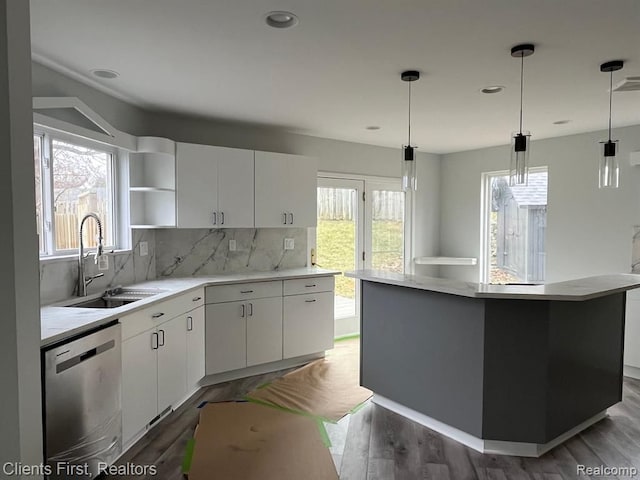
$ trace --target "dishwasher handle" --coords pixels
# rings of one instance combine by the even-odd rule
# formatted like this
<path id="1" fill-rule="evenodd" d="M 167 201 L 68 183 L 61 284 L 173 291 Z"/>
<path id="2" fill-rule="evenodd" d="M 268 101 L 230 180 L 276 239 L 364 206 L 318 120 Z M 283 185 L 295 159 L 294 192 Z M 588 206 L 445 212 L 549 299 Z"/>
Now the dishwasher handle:
<path id="1" fill-rule="evenodd" d="M 115 347 L 115 340 L 110 340 L 102 344 L 87 350 L 73 357 L 56 364 L 56 373 L 59 374 L 94 357 Z"/>

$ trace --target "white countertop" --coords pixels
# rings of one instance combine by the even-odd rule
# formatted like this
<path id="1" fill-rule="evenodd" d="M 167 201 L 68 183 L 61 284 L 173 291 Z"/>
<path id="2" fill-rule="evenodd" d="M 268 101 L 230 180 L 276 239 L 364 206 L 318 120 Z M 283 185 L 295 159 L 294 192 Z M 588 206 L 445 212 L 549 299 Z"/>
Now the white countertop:
<path id="1" fill-rule="evenodd" d="M 475 298 L 542 300 L 582 301 L 607 295 L 622 292 L 640 287 L 640 275 L 628 274 L 617 274 L 596 276 L 556 283 L 541 285 L 492 285 L 448 279 L 373 270 L 360 270 L 345 273 L 345 276 L 375 282 Z"/>
<path id="2" fill-rule="evenodd" d="M 108 323 L 117 319 L 122 316 L 144 308 L 159 301 L 166 300 L 194 289 L 208 286 L 262 281 L 281 280 L 322 276 L 333 276 L 342 272 L 315 268 L 299 268 L 279 271 L 259 272 L 196 277 L 172 278 L 154 280 L 127 286 L 129 288 L 160 289 L 165 291 L 154 296 L 118 307 L 108 309 L 67 307 L 61 306 L 72 302 L 74 298 L 47 306 L 41 307 L 41 346 L 47 346 Z M 86 297 L 87 300 L 100 297 L 103 292 Z"/>

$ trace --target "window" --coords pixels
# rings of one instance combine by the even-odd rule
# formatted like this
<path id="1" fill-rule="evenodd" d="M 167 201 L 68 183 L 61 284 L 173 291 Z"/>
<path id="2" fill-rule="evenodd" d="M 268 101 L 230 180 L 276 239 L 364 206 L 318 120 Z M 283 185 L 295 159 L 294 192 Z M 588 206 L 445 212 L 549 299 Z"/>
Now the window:
<path id="1" fill-rule="evenodd" d="M 509 186 L 508 172 L 483 174 L 483 242 L 484 246 L 481 273 L 483 282 L 494 284 L 525 283 L 543 283 L 545 279 L 545 245 L 548 173 L 546 168 L 530 170 L 527 186 Z"/>
<path id="2" fill-rule="evenodd" d="M 34 138 L 34 151 L 36 178 L 36 215 L 41 255 L 55 255 L 71 253 L 78 248 L 78 230 L 81 219 L 88 213 L 96 213 L 102 222 L 104 242 L 105 247 L 114 248 L 116 243 L 115 220 L 115 193 L 114 170 L 115 152 L 104 146 L 79 139 L 70 140 L 55 134 L 36 134 Z M 94 221 L 85 222 L 83 242 L 86 247 L 93 247 L 97 246 L 98 228 Z"/>

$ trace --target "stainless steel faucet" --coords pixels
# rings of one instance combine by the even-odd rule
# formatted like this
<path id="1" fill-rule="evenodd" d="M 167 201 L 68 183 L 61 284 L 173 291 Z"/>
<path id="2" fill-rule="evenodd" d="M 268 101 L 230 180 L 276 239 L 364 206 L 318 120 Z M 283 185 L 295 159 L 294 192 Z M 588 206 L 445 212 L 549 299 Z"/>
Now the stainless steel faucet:
<path id="1" fill-rule="evenodd" d="M 101 219 L 94 213 L 89 213 L 82 218 L 79 228 L 79 241 L 78 266 L 77 295 L 81 297 L 87 296 L 87 286 L 96 278 L 104 276 L 104 273 L 100 273 L 92 276 L 85 276 L 84 259 L 90 255 L 90 252 L 84 253 L 83 236 L 83 228 L 85 221 L 89 218 L 93 218 L 96 222 L 98 226 L 98 245 L 95 254 L 95 263 L 97 264 L 101 255 L 103 254 L 103 235 Z"/>

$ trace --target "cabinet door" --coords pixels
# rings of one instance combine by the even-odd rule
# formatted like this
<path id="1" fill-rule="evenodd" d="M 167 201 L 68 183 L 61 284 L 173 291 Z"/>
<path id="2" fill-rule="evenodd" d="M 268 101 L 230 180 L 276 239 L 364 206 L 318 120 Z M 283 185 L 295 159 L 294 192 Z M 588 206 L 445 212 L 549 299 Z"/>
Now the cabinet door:
<path id="1" fill-rule="evenodd" d="M 158 413 L 157 405 L 157 356 L 155 330 L 148 330 L 122 342 L 122 406 L 123 444 L 125 444 L 146 426 Z"/>
<path id="2" fill-rule="evenodd" d="M 297 228 L 308 227 L 316 227 L 317 223 L 317 166 L 314 158 L 295 156 L 287 161 L 287 170 L 289 178 L 288 182 L 290 193 L 287 210 L 293 214 L 289 216 L 289 222 L 293 220 L 292 225 Z"/>
<path id="3" fill-rule="evenodd" d="M 231 302 L 227 303 L 206 305 L 205 336 L 206 340 L 205 347 L 205 371 L 207 375 L 234 370 L 246 367 L 246 307 L 244 302 Z"/>
<path id="4" fill-rule="evenodd" d="M 214 221 L 218 222 L 217 214 L 218 208 L 217 200 L 218 176 L 218 167 L 215 147 L 194 144 L 177 143 L 176 155 L 177 224 L 179 228 L 210 228 L 214 226 Z"/>
<path id="5" fill-rule="evenodd" d="M 177 403 L 184 398 L 187 392 L 186 375 L 186 330 L 184 326 L 184 316 L 180 316 L 159 326 L 157 330 L 159 341 L 159 347 L 157 351 L 158 365 L 158 409 L 159 413 L 168 407 Z"/>
<path id="6" fill-rule="evenodd" d="M 255 227 L 305 227 L 316 226 L 317 167 L 314 159 L 301 156 L 255 151 Z"/>
<path id="7" fill-rule="evenodd" d="M 333 292 L 324 292 L 315 294 L 290 296 L 284 297 L 283 318 L 283 347 L 284 359 L 318 352 L 333 348 L 334 330 Z"/>
<path id="8" fill-rule="evenodd" d="M 188 392 L 197 387 L 198 383 L 205 375 L 205 322 L 204 318 L 205 311 L 204 307 L 199 307 L 186 314 L 185 319 L 185 327 L 187 331 L 187 387 Z"/>
<path id="9" fill-rule="evenodd" d="M 280 360 L 283 358 L 282 345 L 282 297 L 267 298 L 252 300 L 246 302 L 247 321 L 247 335 L 246 339 L 247 347 L 247 366 L 251 366 Z"/>
<path id="10" fill-rule="evenodd" d="M 636 290 L 627 292 L 625 327 L 624 364 L 640 369 L 640 297 Z"/>
<path id="11" fill-rule="evenodd" d="M 254 224 L 254 152 L 250 150 L 233 149 L 220 147 L 216 147 L 218 160 L 218 198 L 219 226 L 223 228 L 252 228 Z"/>

